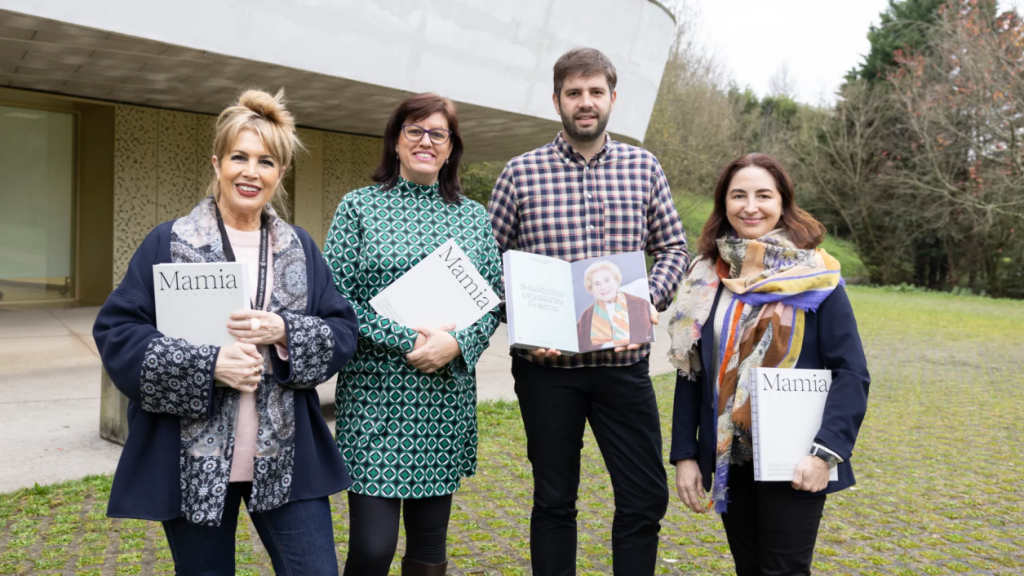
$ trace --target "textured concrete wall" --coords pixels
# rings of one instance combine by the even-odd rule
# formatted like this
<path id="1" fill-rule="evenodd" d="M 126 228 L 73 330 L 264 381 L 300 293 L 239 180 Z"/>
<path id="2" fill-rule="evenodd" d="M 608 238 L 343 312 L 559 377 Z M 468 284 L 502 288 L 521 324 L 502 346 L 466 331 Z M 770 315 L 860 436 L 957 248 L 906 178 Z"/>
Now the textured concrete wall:
<path id="1" fill-rule="evenodd" d="M 205 195 L 207 185 L 214 175 L 211 160 L 215 118 L 205 115 L 125 105 L 117 105 L 114 113 L 113 236 L 113 286 L 119 284 L 136 249 L 157 224 L 186 215 Z M 295 211 L 293 221 L 310 232 L 314 239 L 321 245 L 338 201 L 348 191 L 370 183 L 369 176 L 379 159 L 381 139 L 305 129 L 300 129 L 300 135 L 310 152 L 300 154 L 296 160 L 293 191 Z"/>
<path id="2" fill-rule="evenodd" d="M 263 62 L 310 73 L 302 82 L 315 82 L 318 75 L 345 79 L 405 92 L 439 91 L 459 102 L 554 121 L 551 100 L 551 67 L 559 55 L 578 45 L 602 49 L 618 67 L 620 93 L 629 95 L 628 104 L 615 112 L 608 130 L 641 141 L 644 137 L 676 26 L 661 4 L 647 0 L 519 0 L 510 3 L 491 0 L 343 0 L 291 0 L 234 2 L 230 0 L 180 0 L 176 2 L 140 2 L 136 0 L 0 0 L 0 8 L 174 46 Z M 101 37 L 80 40 L 85 47 L 117 48 L 117 42 L 131 44 L 130 39 L 109 40 Z M 226 22 L 234 30 L 271 31 L 265 34 L 224 34 Z M 153 44 L 133 48 L 161 53 L 167 48 Z M 40 37 L 61 39 L 62 30 L 40 32 Z M 210 72 L 197 67 L 197 75 Z M 329 93 L 318 98 L 329 102 Z"/>

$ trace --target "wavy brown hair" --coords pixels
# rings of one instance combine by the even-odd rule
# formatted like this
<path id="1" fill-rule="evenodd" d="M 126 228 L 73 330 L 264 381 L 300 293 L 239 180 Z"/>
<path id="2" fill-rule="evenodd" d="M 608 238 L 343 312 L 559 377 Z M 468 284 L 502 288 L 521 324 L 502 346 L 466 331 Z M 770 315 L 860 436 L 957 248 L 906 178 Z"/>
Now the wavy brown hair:
<path id="1" fill-rule="evenodd" d="M 422 93 L 411 96 L 400 103 L 393 112 L 385 128 L 382 158 L 372 177 L 374 181 L 383 184 L 385 190 L 390 190 L 397 184 L 400 173 L 401 164 L 396 152 L 397 140 L 401 137 L 403 124 L 422 120 L 438 112 L 444 115 L 448 123 L 448 128 L 451 132 L 450 142 L 452 147 L 447 163 L 442 166 L 438 176 L 439 192 L 445 202 L 458 204 L 462 196 L 462 189 L 458 174 L 460 161 L 463 154 L 463 143 L 458 123 L 458 114 L 454 103 L 449 99 L 433 93 Z"/>
<path id="2" fill-rule="evenodd" d="M 755 166 L 765 170 L 771 174 L 782 199 L 782 215 L 777 226 L 785 231 L 792 242 L 798 247 L 804 249 L 816 248 L 823 240 L 826 230 L 824 226 L 796 204 L 793 184 L 787 172 L 776 160 L 762 153 L 751 153 L 740 157 L 729 164 L 721 173 L 714 191 L 714 210 L 704 226 L 698 242 L 699 255 L 714 260 L 718 260 L 719 254 L 716 240 L 734 229 L 727 219 L 726 204 L 726 197 L 735 174 L 744 168 Z"/>

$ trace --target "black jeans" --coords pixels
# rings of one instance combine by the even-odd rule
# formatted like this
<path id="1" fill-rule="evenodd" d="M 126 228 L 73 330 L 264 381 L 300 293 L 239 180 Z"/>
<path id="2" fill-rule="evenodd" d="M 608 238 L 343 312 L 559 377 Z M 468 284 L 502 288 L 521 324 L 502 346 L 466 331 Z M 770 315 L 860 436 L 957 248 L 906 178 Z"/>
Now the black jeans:
<path id="1" fill-rule="evenodd" d="M 728 511 L 721 515 L 735 564 L 737 576 L 788 576 L 809 575 L 817 533 L 826 499 L 825 495 L 804 495 L 792 488 L 788 482 L 754 482 L 753 465 L 731 466 L 729 473 L 728 492 L 729 498 Z"/>
<path id="2" fill-rule="evenodd" d="M 452 501 L 452 495 L 407 500 L 369 496 L 348 492 L 350 523 L 349 551 L 344 570 L 344 576 L 387 576 L 396 552 L 399 528 L 399 519 L 404 507 L 404 521 L 407 543 L 404 557 L 428 564 L 440 564 L 446 560 L 446 539 Z"/>
<path id="3" fill-rule="evenodd" d="M 270 557 L 276 574 L 337 576 L 338 568 L 333 537 L 333 528 L 328 497 L 289 502 L 269 512 L 252 513 L 250 517 Z M 235 574 L 235 535 L 240 504 L 251 492 L 251 483 L 229 483 L 221 525 L 217 527 L 190 524 L 183 518 L 162 522 L 175 565 L 176 574 L 180 576 L 229 576 Z"/>
<path id="4" fill-rule="evenodd" d="M 580 479 L 580 459 L 585 423 L 589 422 L 611 477 L 614 492 L 615 510 L 612 526 L 613 571 L 616 575 L 642 576 L 654 574 L 661 520 L 666 512 L 669 495 L 663 458 L 659 413 L 646 359 L 627 367 L 561 368 L 545 367 L 514 356 L 512 372 L 528 442 L 528 454 L 534 474 L 534 503 L 531 519 L 530 541 L 533 572 L 536 576 L 571 576 L 576 574 L 577 518 L 576 504 Z"/>

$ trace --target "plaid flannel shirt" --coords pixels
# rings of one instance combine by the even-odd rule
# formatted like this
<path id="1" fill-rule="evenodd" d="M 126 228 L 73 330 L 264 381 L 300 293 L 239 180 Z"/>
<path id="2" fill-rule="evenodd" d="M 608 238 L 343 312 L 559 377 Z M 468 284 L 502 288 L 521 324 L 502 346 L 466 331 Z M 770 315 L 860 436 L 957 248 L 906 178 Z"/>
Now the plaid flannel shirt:
<path id="1" fill-rule="evenodd" d="M 667 180 L 656 158 L 648 151 L 606 138 L 605 146 L 588 162 L 563 139 L 560 132 L 552 143 L 512 159 L 506 166 L 494 187 L 488 208 L 500 252 L 513 249 L 562 259 L 571 262 L 599 256 L 642 250 L 654 258 L 649 280 L 652 302 L 659 311 L 667 308 L 689 263 L 685 233 L 675 208 Z M 540 364 L 568 368 L 590 366 L 627 366 L 642 360 L 649 354 L 650 346 L 645 344 L 638 350 L 619 353 L 607 350 L 542 360 L 521 349 L 514 349 L 513 353 Z"/>

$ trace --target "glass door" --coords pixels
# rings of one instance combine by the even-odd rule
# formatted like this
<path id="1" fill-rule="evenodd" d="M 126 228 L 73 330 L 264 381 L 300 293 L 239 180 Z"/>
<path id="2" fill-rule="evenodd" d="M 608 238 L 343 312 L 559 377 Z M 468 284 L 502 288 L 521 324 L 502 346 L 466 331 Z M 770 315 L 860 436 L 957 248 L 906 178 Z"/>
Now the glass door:
<path id="1" fill-rule="evenodd" d="M 0 306 L 10 303 L 70 299 L 75 297 L 74 270 L 75 260 L 74 207 L 75 171 L 75 116 L 71 114 L 0 105 Z"/>

